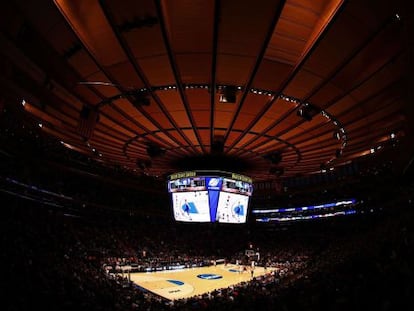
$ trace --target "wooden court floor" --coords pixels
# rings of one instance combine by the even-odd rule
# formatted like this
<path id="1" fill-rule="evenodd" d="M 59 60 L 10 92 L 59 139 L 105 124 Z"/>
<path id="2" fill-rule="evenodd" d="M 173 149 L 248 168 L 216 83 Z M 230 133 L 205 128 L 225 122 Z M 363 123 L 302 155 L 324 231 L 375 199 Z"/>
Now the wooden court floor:
<path id="1" fill-rule="evenodd" d="M 229 265 L 219 264 L 221 265 L 206 267 L 200 267 L 178 270 L 169 270 L 153 272 L 147 272 L 131 273 L 130 278 L 134 283 L 143 288 L 156 294 L 171 300 L 186 298 L 210 292 L 217 289 L 224 288 L 252 279 L 250 267 L 247 267 L 247 271 L 240 272 L 241 269 L 235 265 Z M 268 267 L 266 272 L 263 267 L 255 267 L 253 273 L 253 278 L 272 271 Z"/>

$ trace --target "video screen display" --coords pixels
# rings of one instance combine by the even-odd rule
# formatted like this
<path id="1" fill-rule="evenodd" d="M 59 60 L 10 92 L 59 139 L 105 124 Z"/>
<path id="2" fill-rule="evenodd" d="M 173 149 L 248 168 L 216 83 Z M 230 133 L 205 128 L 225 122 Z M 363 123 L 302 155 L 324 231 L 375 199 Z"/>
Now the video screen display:
<path id="1" fill-rule="evenodd" d="M 176 192 L 172 193 L 174 219 L 177 221 L 196 222 L 210 222 L 210 214 L 208 192 L 206 191 L 190 191 L 188 192 Z"/>
<path id="2" fill-rule="evenodd" d="M 246 223 L 247 212 L 249 197 L 245 195 L 231 193 L 221 192 L 220 194 L 217 208 L 216 221 L 224 223 Z"/>
<path id="3" fill-rule="evenodd" d="M 253 191 L 252 183 L 250 178 L 236 174 L 230 175 L 212 174 L 208 174 L 197 176 L 197 172 L 185 172 L 172 175 L 168 183 L 168 190 L 171 194 L 174 219 L 181 222 L 209 222 L 232 223 L 246 223 L 248 214 L 249 199 Z"/>

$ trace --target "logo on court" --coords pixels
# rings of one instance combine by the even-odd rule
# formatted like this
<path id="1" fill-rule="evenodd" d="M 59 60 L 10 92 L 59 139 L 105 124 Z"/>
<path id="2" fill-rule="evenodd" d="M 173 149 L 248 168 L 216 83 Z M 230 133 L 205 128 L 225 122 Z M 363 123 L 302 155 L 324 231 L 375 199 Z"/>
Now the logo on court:
<path id="1" fill-rule="evenodd" d="M 184 282 L 177 280 L 166 280 L 169 282 L 176 285 L 180 286 L 184 285 Z"/>
<path id="2" fill-rule="evenodd" d="M 221 275 L 215 274 L 201 274 L 197 275 L 197 277 L 203 279 L 208 280 L 212 280 L 221 279 L 222 277 Z"/>

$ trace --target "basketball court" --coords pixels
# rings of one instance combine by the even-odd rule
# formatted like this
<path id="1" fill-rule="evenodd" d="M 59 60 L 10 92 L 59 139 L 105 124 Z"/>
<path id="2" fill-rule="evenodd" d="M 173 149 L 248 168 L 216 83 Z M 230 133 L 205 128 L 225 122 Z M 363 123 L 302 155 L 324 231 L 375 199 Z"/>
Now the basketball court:
<path id="1" fill-rule="evenodd" d="M 252 280 L 251 270 L 249 266 L 244 272 L 239 266 L 227 264 L 229 265 L 220 264 L 216 266 L 190 268 L 178 270 L 168 270 L 153 272 L 130 273 L 131 281 L 144 289 L 170 300 L 185 298 L 203 294 L 217 289 L 224 288 L 243 282 Z M 255 267 L 253 276 L 256 277 L 272 271 L 269 267 L 266 272 L 263 267 Z"/>

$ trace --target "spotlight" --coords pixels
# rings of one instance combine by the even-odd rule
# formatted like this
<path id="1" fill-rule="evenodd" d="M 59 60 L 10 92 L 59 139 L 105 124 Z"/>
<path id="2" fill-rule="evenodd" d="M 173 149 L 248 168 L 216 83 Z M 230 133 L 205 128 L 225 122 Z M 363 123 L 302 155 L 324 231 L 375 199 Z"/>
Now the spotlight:
<path id="1" fill-rule="evenodd" d="M 152 158 L 158 157 L 164 155 L 166 151 L 159 146 L 153 143 L 149 143 L 146 150 L 148 155 Z"/>
<path id="2" fill-rule="evenodd" d="M 339 132 L 337 131 L 336 130 L 333 134 L 333 138 L 337 140 L 340 140 L 341 137 Z"/>
<path id="3" fill-rule="evenodd" d="M 342 155 L 342 149 L 337 149 L 335 153 L 337 159 L 338 158 Z"/>
<path id="4" fill-rule="evenodd" d="M 279 151 L 275 151 L 275 152 L 264 155 L 263 158 L 270 161 L 272 164 L 276 164 L 280 163 L 282 159 L 282 155 Z"/>
<path id="5" fill-rule="evenodd" d="M 215 136 L 211 146 L 211 153 L 223 153 L 224 149 L 224 144 L 223 139 L 225 139 L 221 136 Z"/>
<path id="6" fill-rule="evenodd" d="M 224 103 L 235 103 L 236 101 L 236 87 L 234 86 L 224 86 L 222 90 L 219 98 L 219 102 Z"/>
<path id="7" fill-rule="evenodd" d="M 308 121 L 311 121 L 312 119 L 312 118 L 309 114 L 305 108 L 302 107 L 297 110 L 297 116 L 301 117 Z"/>
<path id="8" fill-rule="evenodd" d="M 135 92 L 131 94 L 132 98 L 132 103 L 135 107 L 144 106 L 149 106 L 150 104 L 150 100 L 147 95 L 146 93 L 140 92 Z"/>
<path id="9" fill-rule="evenodd" d="M 311 121 L 314 116 L 321 111 L 320 110 L 320 109 L 316 107 L 309 104 L 304 104 L 306 105 L 302 105 L 297 111 L 297 116 L 301 117 L 307 121 Z"/>

